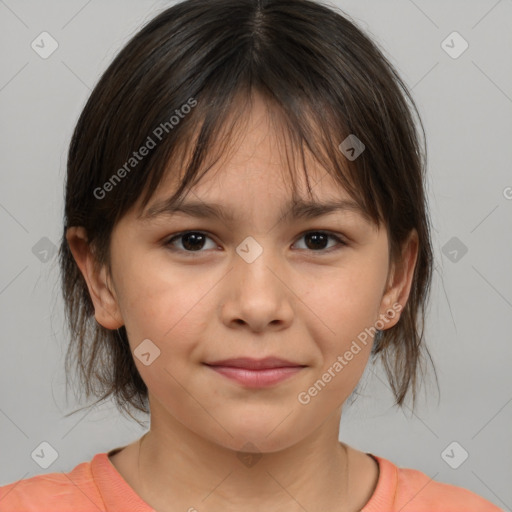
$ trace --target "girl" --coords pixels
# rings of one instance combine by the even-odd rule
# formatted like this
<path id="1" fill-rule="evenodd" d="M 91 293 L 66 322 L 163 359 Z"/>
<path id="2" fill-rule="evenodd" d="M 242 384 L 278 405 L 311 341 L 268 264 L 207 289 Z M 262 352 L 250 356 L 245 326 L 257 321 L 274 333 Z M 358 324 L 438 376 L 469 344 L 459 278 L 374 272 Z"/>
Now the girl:
<path id="1" fill-rule="evenodd" d="M 60 253 L 63 291 L 71 333 L 68 364 L 75 361 L 87 396 L 113 397 L 121 411 L 149 412 L 152 425 L 142 438 L 77 465 L 72 471 L 37 476 L 1 487 L 0 511 L 97 511 L 121 512 L 232 511 L 498 511 L 496 506 L 464 488 L 433 481 L 420 471 L 399 468 L 380 456 L 361 452 L 338 440 L 342 407 L 351 398 L 370 358 L 382 360 L 398 405 L 402 406 L 409 392 L 416 398 L 417 376 L 428 353 L 423 341 L 423 324 L 432 271 L 432 251 L 427 203 L 424 190 L 424 155 L 414 121 L 417 110 L 404 84 L 376 46 L 348 19 L 324 4 L 307 0 L 184 0 L 158 15 L 127 44 L 101 78 L 81 114 L 70 145 L 65 198 L 65 224 Z"/>

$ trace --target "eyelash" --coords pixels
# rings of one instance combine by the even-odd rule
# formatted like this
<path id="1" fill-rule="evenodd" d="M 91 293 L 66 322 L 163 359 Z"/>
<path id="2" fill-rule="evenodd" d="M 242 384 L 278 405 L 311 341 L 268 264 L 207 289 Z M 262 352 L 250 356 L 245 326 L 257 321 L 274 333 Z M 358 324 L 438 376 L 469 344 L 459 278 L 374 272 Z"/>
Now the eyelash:
<path id="1" fill-rule="evenodd" d="M 191 230 L 175 234 L 164 242 L 164 246 L 173 252 L 185 253 L 187 256 L 196 257 L 205 252 L 205 250 L 189 251 L 176 248 L 172 246 L 172 242 L 183 237 L 184 236 L 191 233 L 203 235 L 213 240 L 207 233 L 202 231 Z M 330 253 L 339 250 L 348 245 L 342 238 L 330 232 L 321 230 L 310 230 L 301 234 L 299 238 L 300 239 L 309 234 L 322 234 L 334 239 L 338 244 L 337 248 L 336 246 L 327 249 L 311 250 L 305 249 L 308 251 L 314 253 Z"/>

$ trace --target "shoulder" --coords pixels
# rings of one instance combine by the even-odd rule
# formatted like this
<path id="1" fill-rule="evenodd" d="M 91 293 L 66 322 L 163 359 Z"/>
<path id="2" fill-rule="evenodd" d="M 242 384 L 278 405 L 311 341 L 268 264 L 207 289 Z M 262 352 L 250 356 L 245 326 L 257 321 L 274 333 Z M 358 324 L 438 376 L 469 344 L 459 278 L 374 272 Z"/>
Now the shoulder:
<path id="1" fill-rule="evenodd" d="M 464 488 L 434 480 L 423 472 L 408 468 L 399 468 L 389 460 L 374 456 L 377 460 L 386 480 L 387 489 L 382 488 L 380 492 L 387 493 L 392 498 L 393 506 L 392 510 L 399 510 L 403 512 L 504 512 L 499 507 L 475 493 Z"/>
<path id="2" fill-rule="evenodd" d="M 439 482 L 434 480 L 425 474 L 417 470 L 406 468 L 398 468 L 398 493 L 401 497 L 404 503 L 409 502 L 411 506 L 411 510 L 415 510 L 415 503 L 421 504 L 422 510 L 429 511 L 457 512 L 461 511 L 468 512 L 502 512 L 500 508 L 477 494 L 467 489 L 450 484 Z"/>
<path id="3" fill-rule="evenodd" d="M 0 487 L 0 512 L 32 512 L 44 510 L 52 510 L 52 512 L 62 512 L 67 511 L 82 512 L 94 510 L 104 510 L 103 501 L 93 478 L 91 468 L 91 462 L 82 462 L 69 472 L 63 473 L 54 472 L 16 481 Z"/>

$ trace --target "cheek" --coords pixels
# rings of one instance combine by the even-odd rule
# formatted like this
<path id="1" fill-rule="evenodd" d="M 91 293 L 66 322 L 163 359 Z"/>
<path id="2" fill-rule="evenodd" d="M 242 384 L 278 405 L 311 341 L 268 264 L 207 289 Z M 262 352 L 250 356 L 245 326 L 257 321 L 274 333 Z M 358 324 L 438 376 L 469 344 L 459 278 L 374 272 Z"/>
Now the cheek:
<path id="1" fill-rule="evenodd" d="M 146 271 L 142 272 L 132 269 L 129 279 L 125 280 L 122 311 L 134 361 L 139 373 L 149 389 L 161 402 L 165 402 L 172 410 L 179 411 L 183 404 L 183 389 L 179 383 L 186 383 L 189 378 L 190 366 L 185 363 L 200 359 L 201 334 L 208 331 L 208 315 L 207 308 L 212 306 L 208 293 L 217 282 L 211 278 L 191 280 L 190 273 L 145 267 Z M 149 365 L 142 359 L 142 354 L 150 352 Z"/>
<path id="2" fill-rule="evenodd" d="M 327 403 L 338 403 L 350 394 L 363 373 L 369 358 L 375 332 L 375 322 L 379 319 L 380 294 L 385 278 L 382 268 L 374 262 L 373 266 L 362 260 L 360 265 L 353 265 L 349 271 L 338 269 L 323 285 L 312 288 L 308 295 L 306 302 L 320 319 L 318 326 L 312 334 L 321 353 L 321 363 L 314 377 L 321 380 L 316 387 L 321 390 Z"/>
<path id="3" fill-rule="evenodd" d="M 362 264 L 349 270 L 339 270 L 327 279 L 323 285 L 315 287 L 308 293 L 307 301 L 323 323 L 325 335 L 321 338 L 328 340 L 328 345 L 339 350 L 343 349 L 345 344 L 365 330 L 373 326 L 378 319 L 381 299 L 380 292 L 383 286 L 384 276 L 378 267 Z"/>
<path id="4" fill-rule="evenodd" d="M 133 258 L 127 267 L 122 281 L 120 306 L 128 335 L 133 349 L 144 339 L 151 339 L 163 352 L 171 343 L 173 352 L 192 351 L 191 341 L 197 338 L 193 333 L 200 332 L 206 325 L 206 313 L 204 309 L 207 303 L 204 298 L 215 285 L 215 279 L 206 275 L 200 280 L 192 266 L 189 271 L 177 271 L 160 259 L 152 262 L 146 259 L 143 265 L 137 265 L 137 258 Z"/>

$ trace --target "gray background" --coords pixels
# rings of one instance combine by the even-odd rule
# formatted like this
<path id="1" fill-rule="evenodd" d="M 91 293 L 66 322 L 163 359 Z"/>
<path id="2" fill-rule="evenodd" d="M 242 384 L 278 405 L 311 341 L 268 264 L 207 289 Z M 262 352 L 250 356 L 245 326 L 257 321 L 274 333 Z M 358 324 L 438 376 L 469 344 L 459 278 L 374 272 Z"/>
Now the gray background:
<path id="1" fill-rule="evenodd" d="M 512 4 L 511 0 L 451 1 L 402 0 L 382 1 L 343 0 L 336 3 L 379 43 L 413 92 L 426 127 L 429 153 L 429 196 L 433 219 L 436 266 L 427 329 L 428 344 L 438 370 L 441 392 L 439 403 L 434 384 L 427 386 L 416 413 L 392 407 L 392 397 L 380 367 L 367 369 L 363 396 L 343 413 L 340 438 L 358 449 L 388 458 L 399 466 L 417 469 L 434 479 L 468 488 L 507 510 L 512 510 L 512 378 L 509 365 L 512 361 L 512 68 Z M 66 393 L 63 366 L 67 337 L 64 327 L 56 258 L 50 249 L 58 243 L 62 228 L 63 188 L 67 149 L 72 129 L 93 85 L 118 51 L 140 26 L 173 2 L 131 0 L 49 1 L 0 0 L 0 24 L 2 63 L 0 71 L 1 153 L 0 223 L 2 238 L 0 277 L 0 318 L 3 331 L 0 362 L 0 485 L 43 473 L 67 471 L 96 454 L 131 442 L 145 431 L 119 415 L 111 402 L 66 418 L 62 417 L 77 406 L 72 393 Z M 49 32 L 60 46 L 51 56 L 44 60 L 30 46 L 43 30 Z M 455 30 L 469 43 L 469 48 L 457 58 L 450 57 L 440 44 Z M 45 470 L 30 455 L 45 440 L 58 452 L 58 458 Z M 470 455 L 456 470 L 448 465 L 442 455 L 453 440 L 461 446 L 449 452 L 452 463 L 461 460 L 462 447 Z M 460 41 L 447 39 L 454 51 L 461 48 Z"/>

